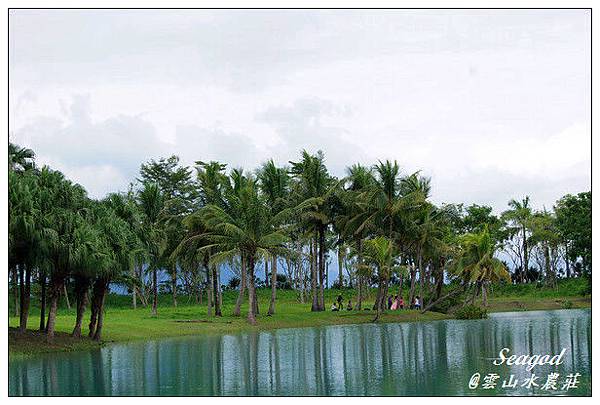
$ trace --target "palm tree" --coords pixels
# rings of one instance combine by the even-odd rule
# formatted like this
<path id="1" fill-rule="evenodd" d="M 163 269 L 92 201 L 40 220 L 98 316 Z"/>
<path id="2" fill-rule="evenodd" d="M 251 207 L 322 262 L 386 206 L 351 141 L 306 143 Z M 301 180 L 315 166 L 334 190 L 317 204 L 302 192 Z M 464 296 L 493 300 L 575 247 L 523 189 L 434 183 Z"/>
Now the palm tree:
<path id="1" fill-rule="evenodd" d="M 503 280 L 510 282 L 510 275 L 504 263 L 494 256 L 498 248 L 486 225 L 481 232 L 465 234 L 462 238 L 460 246 L 460 251 L 456 258 L 453 262 L 451 267 L 455 273 L 461 276 L 467 281 L 475 284 L 475 291 L 474 297 L 480 288 L 482 293 L 483 305 L 487 307 L 487 286 L 492 282 Z"/>
<path id="2" fill-rule="evenodd" d="M 197 179 L 199 185 L 201 206 L 210 205 L 216 205 L 222 207 L 226 206 L 225 193 L 232 188 L 230 182 L 224 171 L 227 165 L 216 161 L 204 162 L 196 161 Z M 221 296 L 220 283 L 219 266 L 209 263 L 209 259 L 213 252 L 209 249 L 205 249 L 204 266 L 207 273 L 208 287 L 208 313 L 210 317 L 213 304 L 215 311 L 215 316 L 221 316 L 222 297 Z M 233 170 L 232 175 L 238 172 L 241 174 L 241 170 Z"/>
<path id="3" fill-rule="evenodd" d="M 46 268 L 50 276 L 50 305 L 46 328 L 48 341 L 53 339 L 58 300 L 64 288 L 65 282 L 81 259 L 82 253 L 80 242 L 76 237 L 76 231 L 81 224 L 83 219 L 81 215 L 89 201 L 83 188 L 66 180 L 62 174 L 44 167 L 40 173 L 38 181 L 40 195 L 38 200 L 39 206 L 39 214 L 37 222 L 42 236 L 38 251 L 42 253 L 39 262 L 40 267 Z"/>
<path id="4" fill-rule="evenodd" d="M 330 199 L 335 188 L 335 179 L 330 176 L 324 163 L 324 154 L 319 150 L 315 155 L 311 155 L 303 149 L 301 161 L 295 162 L 290 162 L 291 166 L 290 173 L 296 180 L 292 188 L 296 201 L 308 208 L 296 210 L 302 215 L 302 220 L 309 224 L 314 233 L 314 239 L 311 250 L 314 263 L 311 267 L 311 276 L 312 304 L 311 311 L 325 311 L 324 298 L 326 235 L 327 228 L 332 221 L 332 213 L 330 209 Z"/>
<path id="5" fill-rule="evenodd" d="M 396 254 L 393 242 L 385 237 L 380 236 L 366 241 L 364 247 L 364 259 L 367 264 L 362 266 L 363 269 L 374 266 L 378 281 L 378 289 L 377 300 L 375 304 L 377 313 L 374 321 L 377 321 L 386 308 L 385 298 L 388 290 L 388 282 L 391 276 L 394 272 L 398 271 L 399 267 L 395 265 Z"/>
<path id="6" fill-rule="evenodd" d="M 289 195 L 289 176 L 286 168 L 277 168 L 272 160 L 270 160 L 258 171 L 258 179 L 261 191 L 265 197 L 268 208 L 272 217 L 287 208 Z M 271 261 L 271 299 L 267 315 L 273 315 L 275 312 L 275 308 L 277 281 L 277 256 L 272 254 Z"/>
<path id="7" fill-rule="evenodd" d="M 15 300 L 15 315 L 20 315 L 20 331 L 25 332 L 27 324 L 30 300 L 30 290 L 31 270 L 35 263 L 36 256 L 39 252 L 40 231 L 39 226 L 39 209 L 37 202 L 37 179 L 35 175 L 28 173 L 19 173 L 9 171 L 9 266 L 13 276 L 13 292 Z M 17 273 L 20 279 L 20 302 L 17 303 Z"/>
<path id="8" fill-rule="evenodd" d="M 426 196 L 421 188 L 414 188 L 411 178 L 417 175 L 409 176 L 408 181 L 400 177 L 400 169 L 396 161 L 380 162 L 372 168 L 375 173 L 375 182 L 361 194 L 359 204 L 361 209 L 356 216 L 361 219 L 356 232 L 361 232 L 371 228 L 375 234 L 385 236 L 396 243 L 400 251 L 408 241 L 407 225 L 406 221 L 410 214 L 420 207 L 425 201 Z M 414 269 L 411 275 L 411 291 L 414 291 L 415 276 Z M 376 302 L 382 302 L 381 297 L 377 296 Z M 382 293 L 382 289 L 377 292 Z"/>
<path id="9" fill-rule="evenodd" d="M 75 242 L 78 247 L 77 259 L 74 263 L 71 275 L 74 279 L 74 283 L 76 303 L 76 319 L 74 328 L 72 332 L 72 336 L 77 338 L 81 337 L 81 331 L 84 314 L 88 303 L 88 292 L 97 271 L 103 265 L 102 262 L 105 258 L 106 252 L 102 250 L 102 234 L 92 225 L 93 217 L 90 215 L 83 220 L 75 231 Z"/>
<path id="10" fill-rule="evenodd" d="M 371 220 L 371 214 L 363 202 L 368 190 L 374 187 L 375 179 L 371 168 L 366 167 L 359 164 L 355 164 L 347 169 L 347 175 L 346 179 L 347 187 L 343 192 L 339 193 L 341 208 L 335 218 L 335 227 L 341 230 L 341 234 L 348 243 L 352 247 L 351 252 L 356 252 L 356 266 L 362 266 L 362 246 L 365 235 L 373 232 L 373 223 Z M 362 305 L 364 277 L 357 273 L 358 294 L 357 303 L 357 309 L 361 309 Z"/>
<path id="11" fill-rule="evenodd" d="M 527 196 L 520 201 L 511 199 L 508 204 L 510 208 L 502 214 L 502 218 L 508 222 L 508 231 L 512 236 L 519 235 L 520 239 L 520 243 L 516 252 L 521 262 L 521 273 L 518 277 L 519 281 L 524 282 L 527 280 L 527 274 L 529 270 L 529 256 L 531 247 L 528 240 L 531 227 L 532 213 L 529 196 Z"/>
<path id="12" fill-rule="evenodd" d="M 8 159 L 9 169 L 10 171 L 21 172 L 33 169 L 35 168 L 34 157 L 35 159 L 35 153 L 30 149 L 23 147 L 17 145 L 9 142 Z"/>
<path id="13" fill-rule="evenodd" d="M 158 186 L 153 183 L 146 183 L 138 195 L 138 203 L 143 216 L 142 225 L 144 232 L 145 241 L 150 260 L 149 266 L 152 276 L 153 297 L 152 310 L 152 315 L 157 316 L 158 286 L 157 274 L 164 249 L 164 233 L 160 223 L 164 207 L 164 201 L 163 196 Z"/>
<path id="14" fill-rule="evenodd" d="M 211 257 L 211 263 L 222 263 L 231 259 L 237 255 L 244 257 L 247 265 L 249 297 L 248 321 L 254 325 L 256 321 L 256 295 L 254 281 L 254 273 L 257 257 L 286 253 L 284 244 L 288 239 L 278 227 L 289 212 L 285 210 L 273 216 L 264 199 L 259 195 L 256 180 L 248 176 L 239 193 L 228 193 L 226 208 L 211 204 L 202 207 L 198 213 L 209 232 L 203 236 L 209 243 L 200 250 L 214 250 L 218 252 Z"/>
<path id="15" fill-rule="evenodd" d="M 127 278 L 134 264 L 138 242 L 134 231 L 127 222 L 118 216 L 110 207 L 110 201 L 105 200 L 98 208 L 96 215 L 96 221 L 95 226 L 101 236 L 101 245 L 99 259 L 97 263 L 92 300 L 92 311 L 88 335 L 97 341 L 101 340 L 103 326 L 105 298 L 111 282 L 117 281 L 122 282 L 124 278 Z"/>

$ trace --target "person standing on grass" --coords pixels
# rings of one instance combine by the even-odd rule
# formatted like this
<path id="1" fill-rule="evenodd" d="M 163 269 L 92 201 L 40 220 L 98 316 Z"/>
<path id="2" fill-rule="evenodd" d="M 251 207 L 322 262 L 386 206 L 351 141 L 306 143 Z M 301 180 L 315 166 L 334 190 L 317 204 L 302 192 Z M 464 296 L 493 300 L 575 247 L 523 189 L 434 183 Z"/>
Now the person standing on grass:
<path id="1" fill-rule="evenodd" d="M 420 298 L 421 297 L 417 296 L 415 298 L 414 308 L 416 309 L 420 309 L 421 307 L 420 302 Z"/>
<path id="2" fill-rule="evenodd" d="M 399 309 L 404 309 L 404 301 L 402 295 L 399 299 Z"/>
<path id="3" fill-rule="evenodd" d="M 387 304 L 387 308 L 390 309 L 391 309 L 392 305 L 392 298 L 391 294 L 388 298 Z"/>

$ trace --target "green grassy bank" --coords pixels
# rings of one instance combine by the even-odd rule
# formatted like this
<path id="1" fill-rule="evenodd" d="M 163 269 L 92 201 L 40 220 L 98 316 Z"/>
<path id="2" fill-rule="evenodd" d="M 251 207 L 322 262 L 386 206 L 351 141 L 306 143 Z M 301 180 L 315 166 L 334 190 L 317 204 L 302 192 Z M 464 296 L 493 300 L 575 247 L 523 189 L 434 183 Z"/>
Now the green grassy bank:
<path id="1" fill-rule="evenodd" d="M 249 325 L 245 317 L 246 307 L 242 305 L 242 317 L 232 317 L 237 291 L 224 291 L 223 296 L 223 318 L 207 317 L 207 308 L 193 303 L 186 297 L 180 297 L 178 306 L 173 308 L 171 295 L 160 296 L 158 317 L 151 316 L 149 308 L 139 307 L 135 310 L 131 308 L 131 297 L 111 295 L 107 298 L 103 343 L 137 340 L 211 333 L 232 333 L 251 330 L 265 330 L 279 328 L 304 327 L 343 324 L 356 324 L 372 322 L 374 311 L 310 312 L 310 303 L 300 303 L 294 291 L 279 291 L 275 316 L 266 316 L 271 290 L 258 289 L 260 309 L 256 327 Z M 581 287 L 581 280 L 565 280 L 553 289 L 541 286 L 498 286 L 493 290 L 489 304 L 489 311 L 516 311 L 591 307 L 591 298 Z M 73 328 L 75 317 L 74 309 L 68 310 L 62 301 L 57 318 L 56 329 L 58 333 L 52 345 L 47 344 L 44 335 L 35 331 L 39 322 L 39 310 L 34 302 L 28 326 L 33 329 L 24 335 L 20 335 L 13 328 L 18 326 L 19 318 L 10 316 L 9 321 L 9 352 L 12 358 L 46 352 L 80 350 L 99 345 L 87 339 L 72 339 L 68 334 Z M 421 313 L 411 310 L 389 311 L 383 315 L 381 322 L 405 322 L 447 319 L 452 315 L 436 312 Z M 349 298 L 355 303 L 356 291 L 348 290 L 325 290 L 325 301 L 327 309 L 340 292 L 346 303 Z M 374 297 L 374 290 L 367 301 L 367 306 L 371 307 Z M 88 311 L 85 321 L 90 320 Z"/>

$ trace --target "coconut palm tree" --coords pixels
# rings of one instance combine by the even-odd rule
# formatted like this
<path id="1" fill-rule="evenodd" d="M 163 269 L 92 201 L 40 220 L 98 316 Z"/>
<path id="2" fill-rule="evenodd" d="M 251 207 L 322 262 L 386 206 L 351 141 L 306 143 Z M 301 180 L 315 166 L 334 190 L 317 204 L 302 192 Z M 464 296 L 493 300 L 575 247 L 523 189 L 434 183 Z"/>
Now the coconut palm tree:
<path id="1" fill-rule="evenodd" d="M 375 304 L 376 308 L 376 316 L 374 321 L 377 321 L 386 308 L 385 298 L 387 295 L 389 279 L 393 273 L 398 271 L 400 267 L 395 264 L 396 258 L 396 250 L 392 241 L 382 236 L 375 237 L 377 238 L 367 240 L 364 245 L 364 258 L 365 263 L 362 267 L 363 271 L 373 266 L 378 280 L 378 289 L 377 300 Z"/>
<path id="2" fill-rule="evenodd" d="M 302 204 L 307 208 L 297 210 L 301 217 L 312 229 L 314 233 L 314 239 L 312 251 L 314 263 L 311 267 L 311 276 L 312 304 L 311 311 L 325 311 L 324 300 L 325 263 L 326 243 L 326 234 L 329 224 L 333 221 L 330 203 L 333 192 L 336 188 L 336 179 L 329 175 L 325 165 L 323 152 L 319 151 L 313 156 L 303 149 L 301 161 L 291 163 L 290 175 L 296 180 L 292 186 L 292 193 L 298 207 Z"/>
<path id="3" fill-rule="evenodd" d="M 23 147 L 17 145 L 9 142 L 8 158 L 9 170 L 17 172 L 21 172 L 33 169 L 35 168 L 35 153 L 30 149 Z"/>
<path id="4" fill-rule="evenodd" d="M 151 183 L 146 183 L 138 195 L 138 203 L 142 216 L 142 225 L 145 242 L 149 258 L 149 270 L 152 275 L 152 284 L 153 292 L 152 313 L 155 317 L 157 314 L 158 288 L 158 280 L 157 275 L 161 262 L 162 255 L 165 249 L 164 231 L 161 225 L 161 221 L 164 208 L 164 198 L 157 184 Z"/>
<path id="5" fill-rule="evenodd" d="M 249 175 L 238 193 L 228 193 L 225 208 L 217 205 L 210 204 L 201 208 L 198 213 L 209 232 L 202 236 L 209 242 L 200 250 L 213 250 L 217 252 L 211 256 L 211 263 L 222 263 L 240 255 L 245 258 L 248 276 L 249 303 L 248 320 L 251 324 L 255 324 L 256 306 L 256 296 L 254 280 L 254 273 L 256 261 L 259 256 L 267 257 L 278 254 L 286 254 L 284 243 L 289 239 L 277 226 L 290 214 L 287 210 L 282 211 L 275 215 L 271 215 L 271 211 L 264 198 L 259 194 L 256 180 Z"/>
<path id="6" fill-rule="evenodd" d="M 474 284 L 475 288 L 475 292 L 473 298 L 480 288 L 482 293 L 483 305 L 487 307 L 487 288 L 490 283 L 502 280 L 510 282 L 510 275 L 504 263 L 494 256 L 498 248 L 486 225 L 481 232 L 465 234 L 461 239 L 460 246 L 460 250 L 451 267 L 453 271 L 467 281 Z"/>
<path id="7" fill-rule="evenodd" d="M 360 223 L 355 232 L 361 232 L 372 228 L 374 235 L 383 235 L 396 244 L 400 252 L 408 242 L 407 221 L 412 213 L 425 202 L 426 195 L 421 188 L 416 188 L 412 186 L 415 175 L 409 176 L 408 184 L 400 175 L 399 164 L 395 161 L 388 161 L 377 163 L 373 168 L 375 180 L 361 195 L 358 204 L 362 208 L 358 211 L 357 218 L 360 218 Z M 414 269 L 411 275 L 411 291 L 414 291 L 415 276 Z M 381 302 L 379 295 L 375 302 Z M 382 293 L 382 289 L 377 292 Z"/>
<path id="8" fill-rule="evenodd" d="M 515 252 L 519 258 L 521 271 L 517 278 L 521 282 L 527 281 L 527 274 L 529 270 L 529 258 L 531 247 L 529 242 L 529 238 L 531 231 L 531 223 L 533 214 L 531 209 L 529 196 L 527 196 L 520 201 L 511 198 L 508 204 L 510 209 L 502 213 L 503 220 L 507 222 L 507 230 L 513 240 L 517 236 L 520 240 L 516 240 Z"/>
<path id="9" fill-rule="evenodd" d="M 260 189 L 265 198 L 269 210 L 272 216 L 286 209 L 289 203 L 289 184 L 290 180 L 287 168 L 277 168 L 272 159 L 262 166 L 258 173 L 258 178 Z M 271 261 L 271 299 L 267 315 L 273 315 L 275 312 L 275 308 L 277 281 L 277 256 L 272 254 Z"/>

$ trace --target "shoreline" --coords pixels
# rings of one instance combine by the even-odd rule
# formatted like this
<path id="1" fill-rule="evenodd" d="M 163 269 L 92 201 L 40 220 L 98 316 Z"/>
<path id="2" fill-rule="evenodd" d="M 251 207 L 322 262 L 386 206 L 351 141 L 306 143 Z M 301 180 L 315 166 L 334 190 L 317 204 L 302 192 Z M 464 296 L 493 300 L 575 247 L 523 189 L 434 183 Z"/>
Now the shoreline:
<path id="1" fill-rule="evenodd" d="M 163 308 L 156 319 L 148 316 L 147 309 L 109 309 L 109 320 L 111 315 L 114 319 L 113 323 L 109 322 L 104 339 L 100 342 L 95 342 L 86 337 L 79 339 L 71 338 L 69 331 L 71 316 L 62 314 L 58 317 L 61 321 L 54 342 L 50 345 L 46 342 L 44 333 L 29 328 L 23 337 L 13 325 L 18 324 L 18 318 L 9 317 L 9 361 L 33 357 L 43 354 L 68 352 L 97 349 L 110 344 L 191 336 L 202 334 L 220 334 L 246 332 L 251 330 L 260 331 L 279 329 L 341 325 L 355 325 L 372 323 L 373 312 L 366 310 L 359 312 L 355 311 L 303 313 L 282 313 L 271 317 L 262 315 L 257 319 L 257 326 L 248 324 L 245 317 L 224 316 L 220 318 L 192 317 L 193 313 L 200 307 L 196 306 L 174 308 Z M 573 297 L 536 299 L 528 297 L 502 297 L 490 299 L 488 313 L 541 311 L 548 310 L 591 308 L 591 297 Z M 402 310 L 398 312 L 386 312 L 378 323 L 391 323 L 418 322 L 455 319 L 451 315 L 435 312 L 420 313 L 416 310 Z M 133 324 L 134 320 L 144 325 L 138 328 Z M 571 302 L 571 308 L 563 307 L 566 301 Z M 32 324 L 36 317 L 29 319 Z M 140 315 L 133 319 L 130 315 Z"/>

